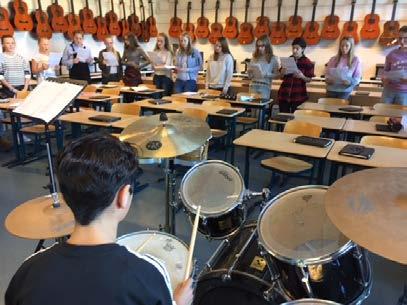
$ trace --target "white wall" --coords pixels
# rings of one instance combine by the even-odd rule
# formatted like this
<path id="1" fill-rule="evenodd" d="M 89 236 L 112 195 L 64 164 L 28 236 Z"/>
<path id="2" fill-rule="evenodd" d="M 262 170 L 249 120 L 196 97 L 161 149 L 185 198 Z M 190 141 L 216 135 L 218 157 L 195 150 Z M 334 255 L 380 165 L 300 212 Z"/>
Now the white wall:
<path id="1" fill-rule="evenodd" d="M 392 49 L 380 47 L 377 41 L 371 42 L 361 41 L 356 49 L 357 55 L 362 58 L 364 79 L 374 76 L 376 63 L 384 63 L 384 57 Z M 322 41 L 319 45 L 307 48 L 306 53 L 309 58 L 316 62 L 316 75 L 322 75 L 324 65 L 337 51 L 338 41 Z M 154 11 L 159 31 L 168 33 L 169 21 L 173 14 L 174 0 L 154 0 Z M 17 47 L 20 53 L 29 58 L 36 52 L 36 39 L 28 32 L 16 32 Z M 239 45 L 236 40 L 231 40 L 230 44 L 231 50 L 238 63 L 238 70 L 242 70 L 244 66 L 239 63 L 250 56 L 253 50 L 254 44 L 246 46 Z M 366 14 L 370 13 L 372 0 L 357 0 L 354 20 L 359 22 L 359 30 L 363 24 L 363 19 Z M 384 22 L 391 18 L 392 8 L 392 0 L 377 0 L 376 11 L 381 17 L 381 29 Z M 350 15 L 351 0 L 338 0 L 335 12 L 341 19 L 340 28 L 342 28 L 344 22 L 348 20 Z M 331 0 L 319 0 L 316 15 L 316 20 L 322 23 L 325 16 L 330 14 L 331 6 Z M 311 19 L 312 11 L 312 0 L 300 0 L 299 14 L 304 18 L 304 24 Z M 407 25 L 407 0 L 398 0 L 396 19 L 403 25 Z M 261 0 L 251 0 L 248 20 L 254 24 L 257 16 L 260 15 Z M 58 52 L 62 51 L 68 41 L 60 34 L 54 34 L 52 38 L 52 51 Z M 277 0 L 266 0 L 265 14 L 274 22 L 277 17 Z M 287 20 L 289 16 L 293 15 L 295 0 L 284 0 L 281 16 L 282 20 Z M 234 14 L 241 23 L 244 19 L 244 12 L 245 0 L 234 0 Z M 103 44 L 94 40 L 90 35 L 85 35 L 85 44 L 92 49 L 93 56 L 97 55 Z M 291 54 L 290 41 L 285 44 L 273 47 L 277 56 L 287 56 Z M 211 23 L 214 19 L 215 5 L 216 0 L 206 0 L 205 13 Z M 196 41 L 196 47 L 205 53 L 205 60 L 212 51 L 212 45 L 206 40 Z M 222 23 L 229 14 L 229 1 L 222 0 L 218 20 Z M 200 0 L 192 1 L 191 21 L 195 22 L 200 15 Z M 182 20 L 186 22 L 186 14 L 187 0 L 179 0 L 178 15 Z M 153 39 L 143 45 L 146 50 L 152 50 L 156 41 Z M 110 0 L 102 0 L 104 14 L 110 9 Z M 93 0 L 89 3 L 94 13 L 98 15 L 97 1 Z M 85 5 L 85 1 L 75 0 L 75 10 Z M 36 8 L 37 0 L 27 0 L 30 9 Z M 116 13 L 122 15 L 118 0 L 114 0 Z M 64 6 L 66 14 L 68 11 L 68 0 L 58 2 Z M 43 9 L 51 4 L 51 0 L 42 0 Z M 131 0 L 126 0 L 127 14 L 130 13 Z M 123 47 L 121 42 L 117 41 L 117 48 L 122 51 Z M 146 15 L 149 16 L 149 10 L 146 6 Z M 176 43 L 176 40 L 171 40 Z"/>

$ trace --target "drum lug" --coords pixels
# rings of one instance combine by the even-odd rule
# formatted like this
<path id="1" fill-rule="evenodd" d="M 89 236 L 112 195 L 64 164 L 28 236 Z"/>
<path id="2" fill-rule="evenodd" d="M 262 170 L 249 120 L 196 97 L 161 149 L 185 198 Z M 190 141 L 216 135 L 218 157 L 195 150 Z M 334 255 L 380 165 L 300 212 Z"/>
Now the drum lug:
<path id="1" fill-rule="evenodd" d="M 273 293 L 275 288 L 276 283 L 274 281 L 271 285 L 271 287 L 267 290 L 263 292 L 263 296 L 266 301 L 268 302 L 270 301 L 274 301 Z"/>
<path id="2" fill-rule="evenodd" d="M 314 296 L 309 280 L 309 276 L 310 278 L 308 271 L 306 271 L 305 267 L 300 267 L 301 273 L 302 271 L 302 276 L 301 281 L 303 284 L 305 289 L 308 294 L 309 297 L 311 298 L 315 297 Z"/>
<path id="3" fill-rule="evenodd" d="M 222 281 L 226 282 L 224 281 L 230 281 L 231 279 L 231 273 L 230 275 L 228 270 L 228 273 L 223 274 L 222 277 Z"/>

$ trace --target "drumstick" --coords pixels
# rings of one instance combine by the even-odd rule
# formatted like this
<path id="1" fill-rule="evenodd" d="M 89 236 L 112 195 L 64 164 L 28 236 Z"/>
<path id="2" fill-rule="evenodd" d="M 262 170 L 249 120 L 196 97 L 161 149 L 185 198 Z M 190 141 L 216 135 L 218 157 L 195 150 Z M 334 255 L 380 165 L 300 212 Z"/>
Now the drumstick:
<path id="1" fill-rule="evenodd" d="M 188 279 L 190 275 L 191 271 L 193 256 L 194 249 L 197 232 L 199 221 L 201 206 L 199 205 L 197 209 L 197 212 L 195 218 L 192 232 L 191 237 L 190 245 L 189 249 L 187 265 L 184 278 L 184 281 Z"/>
<path id="2" fill-rule="evenodd" d="M 145 246 L 156 234 L 157 233 L 154 233 L 149 237 L 137 248 L 135 252 L 141 252 L 141 251 Z"/>

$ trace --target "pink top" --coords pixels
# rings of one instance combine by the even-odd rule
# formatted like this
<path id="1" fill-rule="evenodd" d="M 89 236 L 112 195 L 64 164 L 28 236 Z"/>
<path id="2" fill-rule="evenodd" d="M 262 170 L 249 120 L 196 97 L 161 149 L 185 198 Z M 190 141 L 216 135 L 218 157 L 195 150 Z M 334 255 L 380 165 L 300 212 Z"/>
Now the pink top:
<path id="1" fill-rule="evenodd" d="M 354 87 L 358 85 L 362 77 L 362 67 L 361 62 L 359 58 L 355 56 L 352 62 L 351 67 L 348 67 L 348 61 L 349 61 L 347 56 L 342 56 L 337 66 L 336 64 L 337 60 L 337 56 L 333 56 L 329 61 L 326 68 L 325 75 L 329 77 L 329 69 L 334 68 L 340 68 L 338 69 L 348 68 L 348 72 L 347 74 L 348 78 L 351 83 L 349 86 L 344 85 L 341 83 L 327 84 L 327 91 L 333 91 L 348 92 L 352 91 Z"/>
<path id="2" fill-rule="evenodd" d="M 386 57 L 385 62 L 384 71 L 405 70 L 407 71 L 407 50 L 405 49 L 398 48 L 398 49 L 391 51 Z M 387 86 L 394 90 L 400 91 L 403 92 L 407 92 L 407 83 L 402 83 L 398 81 L 392 80 Z"/>

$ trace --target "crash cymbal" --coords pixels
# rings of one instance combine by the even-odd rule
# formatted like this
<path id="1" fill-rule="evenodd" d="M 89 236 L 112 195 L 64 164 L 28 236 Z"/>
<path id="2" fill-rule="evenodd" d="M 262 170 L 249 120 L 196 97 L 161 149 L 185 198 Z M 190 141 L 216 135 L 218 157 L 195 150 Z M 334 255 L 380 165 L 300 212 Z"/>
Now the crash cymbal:
<path id="1" fill-rule="evenodd" d="M 188 153 L 202 146 L 210 137 L 211 133 L 209 125 L 203 121 L 180 114 L 163 114 L 144 117 L 142 117 L 137 121 L 125 128 L 119 137 L 121 140 L 129 143 L 137 150 L 139 158 L 171 158 Z"/>
<path id="2" fill-rule="evenodd" d="M 72 233 L 74 226 L 74 217 L 72 212 L 63 200 L 61 195 L 59 195 L 60 207 L 56 208 L 52 207 L 52 199 L 51 195 L 46 195 L 30 200 L 18 206 L 12 211 L 8 215 L 5 221 L 5 227 L 13 235 L 23 238 L 39 240 L 42 239 L 52 239 L 68 235 Z"/>
<path id="3" fill-rule="evenodd" d="M 364 170 L 345 176 L 337 181 L 329 188 L 325 198 L 326 211 L 330 219 L 345 236 L 372 252 L 403 264 L 407 264 L 407 168 L 382 168 Z"/>

